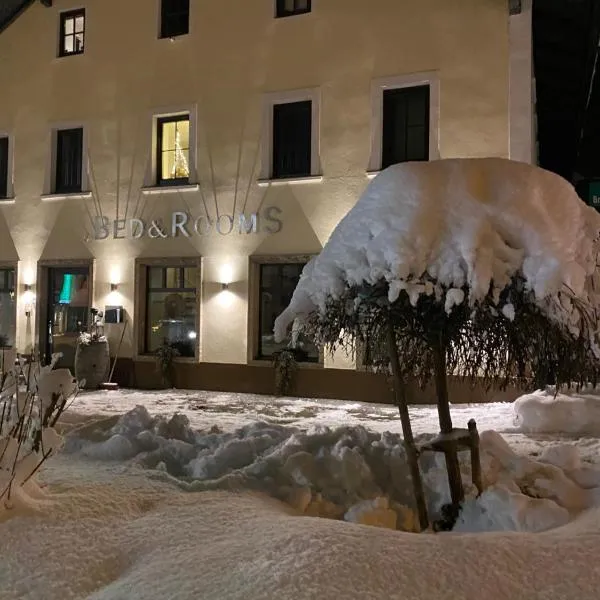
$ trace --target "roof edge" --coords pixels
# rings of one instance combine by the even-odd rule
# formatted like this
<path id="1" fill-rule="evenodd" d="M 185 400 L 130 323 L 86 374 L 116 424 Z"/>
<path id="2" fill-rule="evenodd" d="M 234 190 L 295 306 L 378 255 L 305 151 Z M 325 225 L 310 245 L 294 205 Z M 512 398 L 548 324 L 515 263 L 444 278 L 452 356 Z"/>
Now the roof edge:
<path id="1" fill-rule="evenodd" d="M 2 33 L 24 13 L 26 9 L 30 7 L 37 0 L 28 0 L 22 4 L 4 23 L 0 24 L 0 34 Z M 52 6 L 52 0 L 40 0 L 44 6 Z"/>

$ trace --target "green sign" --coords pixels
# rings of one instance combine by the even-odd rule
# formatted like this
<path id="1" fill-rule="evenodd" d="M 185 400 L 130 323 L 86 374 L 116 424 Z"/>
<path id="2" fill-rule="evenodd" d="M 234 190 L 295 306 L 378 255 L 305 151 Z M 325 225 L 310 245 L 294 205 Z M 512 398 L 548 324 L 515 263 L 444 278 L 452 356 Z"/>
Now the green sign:
<path id="1" fill-rule="evenodd" d="M 600 209 L 600 181 L 589 182 L 588 191 L 588 204 L 596 209 Z"/>

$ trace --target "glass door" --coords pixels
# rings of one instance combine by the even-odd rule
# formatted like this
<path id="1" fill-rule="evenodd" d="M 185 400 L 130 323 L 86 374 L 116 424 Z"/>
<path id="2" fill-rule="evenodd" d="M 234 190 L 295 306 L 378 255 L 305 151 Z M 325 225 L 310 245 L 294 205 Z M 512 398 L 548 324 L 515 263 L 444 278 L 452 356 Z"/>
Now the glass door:
<path id="1" fill-rule="evenodd" d="M 73 370 L 76 346 L 79 333 L 87 327 L 89 317 L 90 301 L 89 267 L 49 267 L 48 272 L 48 293 L 47 316 L 48 316 L 45 355 L 48 363 L 52 354 L 59 352 L 63 355 L 56 365 Z"/>

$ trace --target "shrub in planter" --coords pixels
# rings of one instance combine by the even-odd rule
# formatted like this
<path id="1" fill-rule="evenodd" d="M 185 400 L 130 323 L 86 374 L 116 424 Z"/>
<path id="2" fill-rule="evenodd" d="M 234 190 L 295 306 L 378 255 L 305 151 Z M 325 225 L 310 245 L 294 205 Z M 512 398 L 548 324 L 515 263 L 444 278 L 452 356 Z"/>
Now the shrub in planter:
<path id="1" fill-rule="evenodd" d="M 157 364 L 157 369 L 160 373 L 163 386 L 168 388 L 173 387 L 174 376 L 173 371 L 173 365 L 174 359 L 180 355 L 179 350 L 174 345 L 169 343 L 165 338 L 162 345 L 161 345 L 156 352 Z"/>
<path id="2" fill-rule="evenodd" d="M 279 396 L 285 396 L 290 394 L 293 386 L 295 373 L 299 362 L 306 360 L 307 354 L 304 350 L 296 348 L 287 348 L 276 352 L 273 356 L 273 365 L 275 372 L 275 393 Z"/>

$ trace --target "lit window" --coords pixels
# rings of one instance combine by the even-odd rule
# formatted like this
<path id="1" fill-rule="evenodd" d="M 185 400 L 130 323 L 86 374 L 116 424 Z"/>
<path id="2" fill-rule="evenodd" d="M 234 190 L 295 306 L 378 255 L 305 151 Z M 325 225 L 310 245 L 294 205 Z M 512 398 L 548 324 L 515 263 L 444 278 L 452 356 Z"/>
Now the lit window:
<path id="1" fill-rule="evenodd" d="M 181 357 L 193 357 L 195 353 L 197 332 L 197 299 L 196 292 L 198 267 L 184 266 L 151 266 L 146 266 L 146 296 L 145 353 L 155 353 L 161 345 L 165 342 L 177 349 Z"/>
<path id="2" fill-rule="evenodd" d="M 273 330 L 276 317 L 288 306 L 305 264 L 301 263 L 260 264 L 260 276 L 259 288 L 260 292 L 259 307 L 259 334 L 257 359 L 272 359 L 275 353 L 289 347 L 295 347 L 297 355 L 297 360 L 307 362 L 317 362 L 319 358 L 319 351 L 313 343 L 302 335 L 297 336 L 290 330 L 286 339 L 279 343 L 275 343 Z"/>
<path id="3" fill-rule="evenodd" d="M 161 0 L 161 19 L 160 38 L 171 38 L 188 34 L 189 32 L 189 0 Z"/>
<path id="4" fill-rule="evenodd" d="M 15 269 L 0 269 L 0 348 L 13 347 L 15 342 L 16 320 L 15 289 Z"/>
<path id="5" fill-rule="evenodd" d="M 66 56 L 78 54 L 82 54 L 84 50 L 85 20 L 85 8 L 72 11 L 61 13 L 60 42 L 60 56 Z"/>
<path id="6" fill-rule="evenodd" d="M 158 152 L 157 161 L 157 185 L 176 185 L 189 183 L 190 172 L 189 163 L 190 127 L 188 116 L 158 118 L 157 147 Z"/>
<path id="7" fill-rule="evenodd" d="M 292 16 L 311 12 L 311 0 L 276 0 L 276 17 L 278 18 Z"/>

